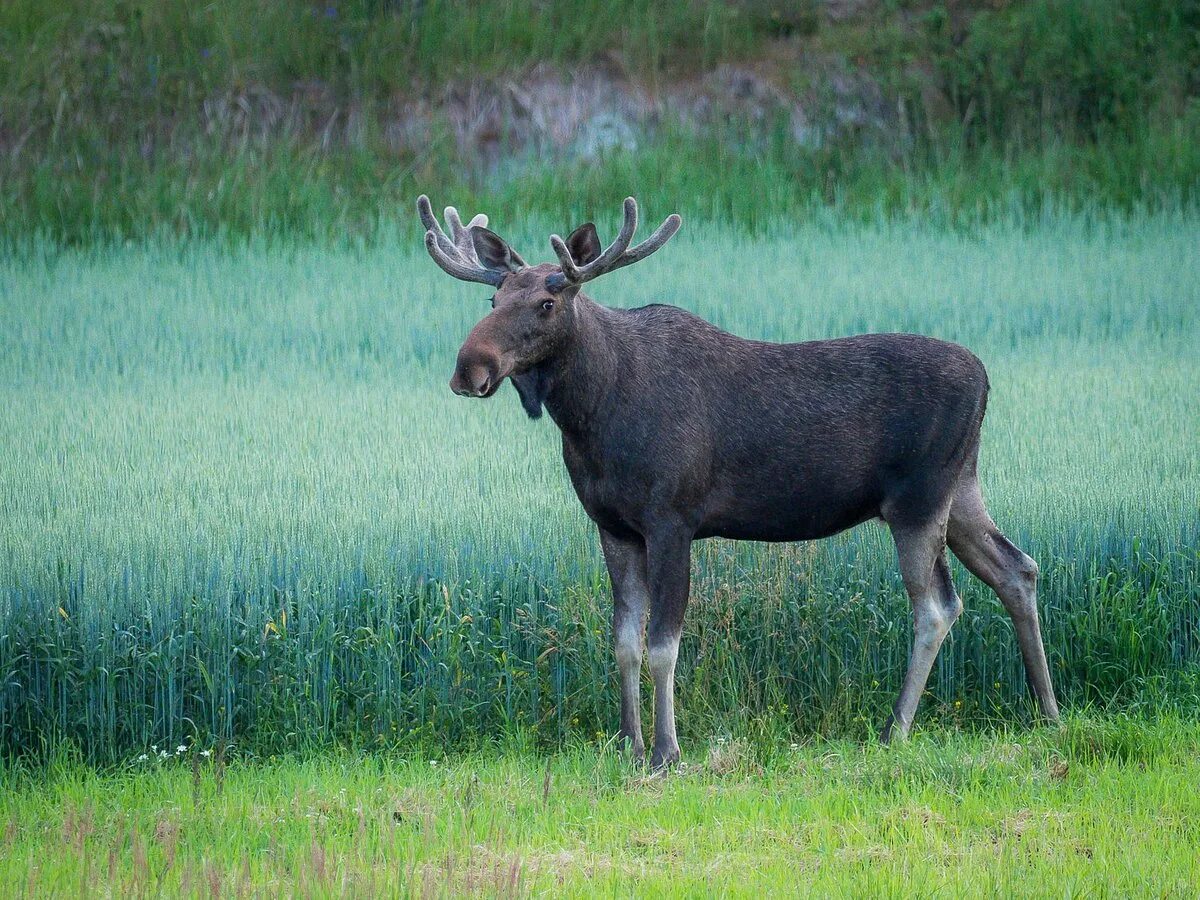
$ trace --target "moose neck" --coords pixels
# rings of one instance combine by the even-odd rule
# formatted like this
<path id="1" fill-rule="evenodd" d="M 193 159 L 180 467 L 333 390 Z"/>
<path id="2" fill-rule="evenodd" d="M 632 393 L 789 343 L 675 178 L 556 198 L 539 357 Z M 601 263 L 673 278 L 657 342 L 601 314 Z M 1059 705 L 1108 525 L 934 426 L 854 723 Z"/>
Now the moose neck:
<path id="1" fill-rule="evenodd" d="M 542 376 L 545 380 L 544 404 L 554 422 L 566 436 L 582 438 L 604 425 L 607 398 L 620 373 L 620 358 L 614 345 L 614 336 L 606 318 L 610 312 L 580 293 L 573 300 L 574 327 L 570 338 L 560 352 L 542 364 Z"/>

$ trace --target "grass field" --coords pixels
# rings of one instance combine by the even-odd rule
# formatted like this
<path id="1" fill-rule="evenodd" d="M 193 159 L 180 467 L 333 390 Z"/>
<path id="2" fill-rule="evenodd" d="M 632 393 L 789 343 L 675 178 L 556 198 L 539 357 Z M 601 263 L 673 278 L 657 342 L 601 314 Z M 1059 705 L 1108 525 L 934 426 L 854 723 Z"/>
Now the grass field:
<path id="1" fill-rule="evenodd" d="M 0 896 L 1200 896 L 1200 3 L 1195 0 L 854 0 L 322 0 L 5 0 L 0 10 Z M 961 342 L 985 361 L 992 382 L 979 471 L 993 517 L 1040 564 L 1040 620 L 1064 722 L 1034 720 L 1012 626 L 994 595 L 952 563 L 965 611 L 940 652 L 908 744 L 877 744 L 910 652 L 910 612 L 887 531 L 875 522 L 818 544 L 697 543 L 676 684 L 682 765 L 658 776 L 619 755 L 610 591 L 596 536 L 569 486 L 552 421 L 528 421 L 509 387 L 488 403 L 454 397 L 447 385 L 459 343 L 488 308 L 489 289 L 450 280 L 424 254 L 412 205 L 419 192 L 490 221 L 531 262 L 552 258 L 547 237 L 593 217 L 609 238 L 625 194 L 638 196 L 646 222 L 681 212 L 684 231 L 652 261 L 589 286 L 609 306 L 675 303 L 745 337 L 797 341 L 875 331 L 910 331 Z"/>
<path id="2" fill-rule="evenodd" d="M 0 890 L 5 896 L 175 896 L 742 896 L 1051 896 L 1191 897 L 1200 881 L 1200 733 L 1195 724 L 1073 717 L 1062 729 L 973 736 L 933 730 L 898 748 L 830 741 L 776 749 L 765 765 L 751 744 L 716 741 L 680 773 L 656 779 L 630 768 L 608 749 L 584 745 L 544 759 L 512 751 L 443 758 L 343 754 L 221 763 L 190 750 L 102 775 L 61 761 L 41 772 L 2 772 Z"/>
<path id="3" fill-rule="evenodd" d="M 430 0 L 402 3 L 379 0 L 220 0 L 201 4 L 139 0 L 7 0 L 0 13 L 0 243 L 20 242 L 34 233 L 84 248 L 103 241 L 177 236 L 255 236 L 265 228 L 328 243 L 376 235 L 379 223 L 431 185 L 442 185 L 464 206 L 469 196 L 548 217 L 568 208 L 584 214 L 627 193 L 670 197 L 683 214 L 761 226 L 771 218 L 830 208 L 864 221 L 880 213 L 968 223 L 996 208 L 1100 204 L 1117 210 L 1195 201 L 1200 171 L 1200 10 L 1192 0 L 1047 0 L 986 4 L 912 0 L 831 5 L 820 0 Z M 552 79 L 600 69 L 663 104 L 628 149 L 598 159 L 555 145 L 572 113 L 541 108 L 554 127 L 539 140 L 519 118 L 484 128 L 456 99 L 540 92 L 534 70 Z M 750 72 L 751 94 L 698 119 L 671 96 L 672 87 Z M 769 115 L 759 107 L 763 91 L 798 104 L 818 139 L 797 138 L 787 104 Z"/>
<path id="4" fill-rule="evenodd" d="M 60 252 L 33 244 L 0 264 L 0 742 L 7 753 L 49 754 L 65 742 L 93 761 L 129 760 L 152 745 L 231 736 L 253 749 L 336 744 L 460 747 L 512 732 L 551 748 L 615 726 L 607 587 L 594 535 L 567 484 L 552 423 L 527 421 L 510 390 L 487 404 L 453 398 L 446 385 L 458 343 L 487 308 L 487 291 L 446 279 L 410 240 L 357 250 L 316 249 L 265 240 L 240 249 L 201 243 Z M 1200 474 L 1195 448 L 1200 411 L 1200 285 L 1194 212 L 1115 218 L 1054 215 L 954 232 L 911 225 L 777 224 L 760 235 L 695 223 L 634 277 L 621 274 L 596 285 L 596 299 L 618 305 L 673 301 L 745 336 L 797 340 L 876 330 L 913 330 L 964 342 L 988 364 L 993 387 L 982 451 L 982 479 L 996 520 L 1041 563 L 1043 618 L 1052 669 L 1066 704 L 1191 711 L 1200 705 Z M 712 541 L 699 546 L 679 681 L 684 743 L 747 727 L 863 737 L 877 728 L 897 688 L 909 641 L 909 615 L 885 531 L 873 525 L 823 544 L 773 547 Z M 1010 627 L 994 597 L 956 569 L 967 609 L 933 674 L 924 714 L 951 724 L 1025 720 L 1023 677 Z M 571 223 L 507 223 L 500 209 L 493 220 L 529 258 L 547 257 L 546 234 Z"/>

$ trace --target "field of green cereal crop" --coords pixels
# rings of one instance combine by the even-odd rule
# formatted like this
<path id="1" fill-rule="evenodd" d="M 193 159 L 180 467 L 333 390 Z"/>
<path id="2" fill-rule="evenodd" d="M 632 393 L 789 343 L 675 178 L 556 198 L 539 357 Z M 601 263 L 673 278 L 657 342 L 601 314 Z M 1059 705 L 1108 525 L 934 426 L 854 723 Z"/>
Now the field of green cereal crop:
<path id="1" fill-rule="evenodd" d="M 458 344 L 487 307 L 488 291 L 445 278 L 408 231 L 369 249 L 322 249 L 266 238 L 242 248 L 200 242 L 58 252 L 32 243 L 0 262 L 0 738 L 5 754 L 43 754 L 64 746 L 92 761 L 126 761 L 152 745 L 231 739 L 248 749 L 344 744 L 460 748 L 514 735 L 543 748 L 608 733 L 616 726 L 607 583 L 595 535 L 569 488 L 552 422 L 527 420 L 509 389 L 487 403 L 454 398 L 446 385 Z M 781 222 L 759 234 L 695 223 L 637 273 L 604 280 L 592 296 L 613 306 L 674 302 L 744 336 L 795 341 L 867 331 L 914 331 L 963 342 L 986 362 L 993 382 L 980 468 L 996 521 L 1042 565 L 1042 613 L 1050 663 L 1065 706 L 1195 710 L 1200 689 L 1200 270 L 1195 212 L 1119 217 L 1054 215 L 951 232 L 902 221 L 872 226 Z M 877 729 L 895 693 L 909 645 L 909 614 L 885 531 L 873 525 L 816 545 L 699 544 L 679 677 L 682 743 L 748 728 L 861 737 Z M 1027 720 L 1023 676 L 1011 628 L 994 596 L 956 567 L 966 608 L 931 678 L 924 719 L 984 725 Z M 489 210 L 527 259 L 550 257 L 546 235 L 568 223 L 510 222 Z"/>

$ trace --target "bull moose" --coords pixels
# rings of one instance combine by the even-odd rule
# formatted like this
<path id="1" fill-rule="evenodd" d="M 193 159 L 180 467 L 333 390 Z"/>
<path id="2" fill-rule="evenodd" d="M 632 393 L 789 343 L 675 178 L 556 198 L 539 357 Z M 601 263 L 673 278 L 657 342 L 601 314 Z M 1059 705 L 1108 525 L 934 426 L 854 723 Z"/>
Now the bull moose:
<path id="1" fill-rule="evenodd" d="M 1031 692 L 1046 718 L 1059 714 L 1040 633 L 1036 596 L 1038 566 L 999 531 L 985 507 L 977 475 L 980 434 L 990 384 L 980 359 L 959 345 L 912 334 L 876 334 L 784 344 L 742 339 L 674 306 L 654 304 L 633 310 L 598 306 L 580 290 L 586 282 L 651 256 L 677 232 L 682 220 L 673 214 L 645 241 L 630 248 L 637 223 L 637 202 L 625 199 L 623 224 L 615 241 L 604 249 L 592 222 L 550 240 L 559 264 L 529 265 L 477 215 L 465 226 L 453 206 L 445 209 L 446 235 L 424 195 L 417 202 L 428 253 L 448 275 L 493 287 L 492 310 L 471 331 L 459 351 L 450 387 L 464 397 L 491 398 L 507 377 L 531 419 L 547 411 L 561 431 L 564 463 L 583 508 L 597 526 L 614 593 L 613 632 L 621 683 L 620 736 L 638 759 L 643 757 L 639 683 L 644 633 L 654 688 L 653 768 L 666 767 L 679 759 L 673 700 L 676 660 L 689 592 L 691 543 L 706 537 L 793 542 L 827 537 L 877 517 L 890 528 L 913 613 L 914 634 L 909 665 L 881 739 L 907 736 L 939 647 L 963 607 L 951 580 L 945 548 L 995 591 L 1014 623 Z"/>

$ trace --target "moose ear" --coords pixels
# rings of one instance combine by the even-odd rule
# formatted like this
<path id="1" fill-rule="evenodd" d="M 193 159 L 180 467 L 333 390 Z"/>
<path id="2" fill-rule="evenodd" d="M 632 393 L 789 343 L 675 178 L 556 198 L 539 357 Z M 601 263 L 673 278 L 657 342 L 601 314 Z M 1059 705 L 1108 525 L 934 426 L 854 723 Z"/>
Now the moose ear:
<path id="1" fill-rule="evenodd" d="M 518 271 L 526 265 L 519 255 L 499 236 L 485 227 L 473 226 L 470 230 L 476 254 L 481 264 L 488 269 L 513 272 Z"/>
<path id="2" fill-rule="evenodd" d="M 588 222 L 575 229 L 567 238 L 566 245 L 576 266 L 586 265 L 600 256 L 602 249 L 594 223 Z"/>

